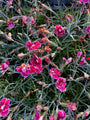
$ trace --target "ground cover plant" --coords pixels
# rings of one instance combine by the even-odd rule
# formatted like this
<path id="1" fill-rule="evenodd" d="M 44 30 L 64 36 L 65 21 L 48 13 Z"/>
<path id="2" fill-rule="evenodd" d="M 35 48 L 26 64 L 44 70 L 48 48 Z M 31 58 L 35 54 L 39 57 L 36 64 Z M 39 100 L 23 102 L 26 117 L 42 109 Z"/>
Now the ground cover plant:
<path id="1" fill-rule="evenodd" d="M 73 0 L 72 4 L 69 8 L 65 6 L 66 9 L 62 10 L 60 6 L 58 7 L 58 11 L 53 11 L 48 4 L 48 6 L 44 4 L 42 0 L 20 0 L 0 0 L 0 120 L 89 120 L 90 118 L 89 113 L 90 115 L 90 0 Z"/>

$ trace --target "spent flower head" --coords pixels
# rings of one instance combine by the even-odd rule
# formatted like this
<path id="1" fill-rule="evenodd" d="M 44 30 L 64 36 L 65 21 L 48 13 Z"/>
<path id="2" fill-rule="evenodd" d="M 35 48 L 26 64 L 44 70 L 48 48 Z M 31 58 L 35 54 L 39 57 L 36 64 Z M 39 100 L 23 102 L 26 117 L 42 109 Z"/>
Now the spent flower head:
<path id="1" fill-rule="evenodd" d="M 71 110 L 74 111 L 77 109 L 76 104 L 77 103 L 70 102 L 68 99 L 66 105 L 69 111 Z"/>

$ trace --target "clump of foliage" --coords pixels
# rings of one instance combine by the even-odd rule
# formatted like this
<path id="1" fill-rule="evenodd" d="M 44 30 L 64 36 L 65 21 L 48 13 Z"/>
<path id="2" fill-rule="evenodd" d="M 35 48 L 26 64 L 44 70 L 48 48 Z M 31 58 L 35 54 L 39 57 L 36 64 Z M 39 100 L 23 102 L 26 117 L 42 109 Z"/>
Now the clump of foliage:
<path id="1" fill-rule="evenodd" d="M 1 120 L 47 120 L 62 120 L 66 119 L 67 120 L 78 120 L 89 119 L 90 109 L 90 56 L 89 51 L 90 53 L 90 1 L 85 2 L 84 0 L 76 1 L 73 2 L 71 7 L 64 10 L 63 11 L 59 5 L 58 11 L 54 11 L 49 7 L 38 0 L 26 0 L 22 1 L 18 0 L 12 1 L 14 0 L 1 1 L 0 8 L 0 69 L 0 114 Z"/>

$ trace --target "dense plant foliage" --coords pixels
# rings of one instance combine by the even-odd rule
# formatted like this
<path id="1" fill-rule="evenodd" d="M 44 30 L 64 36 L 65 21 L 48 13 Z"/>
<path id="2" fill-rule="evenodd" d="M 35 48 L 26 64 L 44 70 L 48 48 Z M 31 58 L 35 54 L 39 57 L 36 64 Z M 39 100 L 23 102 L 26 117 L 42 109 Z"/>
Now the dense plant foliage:
<path id="1" fill-rule="evenodd" d="M 85 120 L 83 119 L 89 120 L 90 108 L 90 0 L 79 0 L 73 1 L 71 7 L 65 7 L 64 11 L 59 5 L 58 7 L 58 11 L 54 11 L 48 6 L 42 3 L 42 1 L 36 0 L 7 0 L 3 1 L 1 0 L 0 3 L 0 119 L 3 120 Z"/>

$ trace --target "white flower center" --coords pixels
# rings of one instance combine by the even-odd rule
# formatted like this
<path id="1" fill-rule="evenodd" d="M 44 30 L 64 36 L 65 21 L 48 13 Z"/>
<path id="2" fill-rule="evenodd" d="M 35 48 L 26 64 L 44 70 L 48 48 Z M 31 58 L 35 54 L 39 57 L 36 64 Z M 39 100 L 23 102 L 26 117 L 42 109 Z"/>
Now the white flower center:
<path id="1" fill-rule="evenodd" d="M 2 105 L 1 109 L 3 110 L 5 106 L 6 105 Z"/>
<path id="2" fill-rule="evenodd" d="M 61 29 L 59 29 L 59 32 L 61 32 Z"/>

